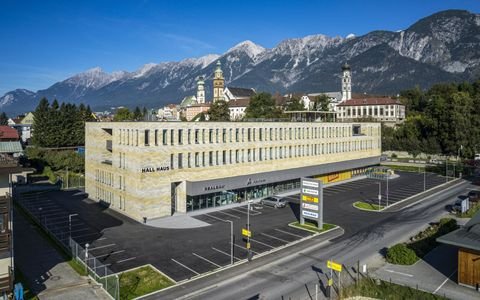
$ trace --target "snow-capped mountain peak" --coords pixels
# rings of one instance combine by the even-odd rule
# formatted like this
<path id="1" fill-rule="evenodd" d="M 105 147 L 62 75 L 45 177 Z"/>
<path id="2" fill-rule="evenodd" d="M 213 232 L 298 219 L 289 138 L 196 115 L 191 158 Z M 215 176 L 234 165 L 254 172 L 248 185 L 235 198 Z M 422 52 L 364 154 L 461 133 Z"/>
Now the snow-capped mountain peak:
<path id="1" fill-rule="evenodd" d="M 236 51 L 244 51 L 249 57 L 254 58 L 261 54 L 265 52 L 266 50 L 265 48 L 257 44 L 256 44 L 249 40 L 245 40 L 245 41 L 239 43 L 233 47 L 228 50 L 227 53 L 230 53 Z"/>
<path id="2" fill-rule="evenodd" d="M 137 78 L 145 76 L 148 73 L 155 67 L 159 64 L 152 63 L 148 63 L 144 65 L 143 64 L 142 68 L 141 68 L 135 72 L 135 76 L 134 74 L 133 78 Z"/>

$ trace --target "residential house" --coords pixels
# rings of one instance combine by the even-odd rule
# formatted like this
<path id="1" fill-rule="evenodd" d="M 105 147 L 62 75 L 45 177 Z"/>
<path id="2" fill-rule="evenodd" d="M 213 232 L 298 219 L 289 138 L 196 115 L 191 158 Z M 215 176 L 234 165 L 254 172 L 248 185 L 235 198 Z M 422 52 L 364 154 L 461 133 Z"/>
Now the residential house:
<path id="1" fill-rule="evenodd" d="M 405 119 L 405 106 L 397 99 L 393 99 L 389 97 L 378 97 L 370 98 L 364 97 L 362 98 L 355 98 L 348 100 L 346 100 L 337 105 L 337 111 L 336 116 L 338 121 L 352 121 L 360 119 L 372 118 L 377 121 L 393 124 L 402 123 Z"/>
<path id="2" fill-rule="evenodd" d="M 185 112 L 185 117 L 187 121 L 190 121 L 194 119 L 198 114 L 203 113 L 207 113 L 210 108 L 210 103 L 203 103 L 201 104 L 196 104 L 186 107 Z"/>
<path id="3" fill-rule="evenodd" d="M 249 104 L 250 100 L 251 99 L 248 98 L 244 99 L 232 100 L 228 102 L 229 106 L 230 116 L 230 120 L 233 121 L 238 121 L 242 119 L 245 115 L 245 111 Z"/>

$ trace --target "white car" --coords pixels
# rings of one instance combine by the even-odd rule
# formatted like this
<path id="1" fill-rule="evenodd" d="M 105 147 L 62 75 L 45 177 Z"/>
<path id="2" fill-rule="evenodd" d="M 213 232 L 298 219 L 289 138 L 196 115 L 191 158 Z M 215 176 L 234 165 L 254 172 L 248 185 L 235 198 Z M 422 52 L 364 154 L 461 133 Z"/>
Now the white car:
<path id="1" fill-rule="evenodd" d="M 271 206 L 277 208 L 282 208 L 286 206 L 286 202 L 285 199 L 277 196 L 270 196 L 265 198 L 260 201 L 260 204 L 267 206 Z"/>

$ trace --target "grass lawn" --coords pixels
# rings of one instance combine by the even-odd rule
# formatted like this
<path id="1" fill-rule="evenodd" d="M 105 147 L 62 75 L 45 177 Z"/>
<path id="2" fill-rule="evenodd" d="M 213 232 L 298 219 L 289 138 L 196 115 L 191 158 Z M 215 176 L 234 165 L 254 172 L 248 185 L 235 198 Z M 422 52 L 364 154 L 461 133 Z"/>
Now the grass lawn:
<path id="1" fill-rule="evenodd" d="M 156 271 L 156 270 L 149 266 L 145 266 L 140 268 L 120 274 L 119 276 L 120 286 L 120 299 L 124 300 L 131 299 L 168 287 L 174 285 L 175 283 L 166 277 Z"/>
<path id="2" fill-rule="evenodd" d="M 337 225 L 325 223 L 324 222 L 323 227 L 324 228 L 320 229 L 317 227 L 317 223 L 307 221 L 306 220 L 304 225 L 302 225 L 297 221 L 295 222 L 289 223 L 288 225 L 296 228 L 312 232 L 319 233 L 335 228 Z"/>
<path id="3" fill-rule="evenodd" d="M 382 281 L 378 284 L 372 279 L 366 278 L 360 280 L 357 285 L 353 284 L 343 289 L 341 293 L 343 299 L 356 296 L 360 296 L 369 297 L 377 299 L 399 300 L 408 299 L 437 300 L 446 298 L 425 292 L 416 289 Z"/>
<path id="4" fill-rule="evenodd" d="M 357 208 L 366 210 L 377 211 L 384 208 L 384 206 L 380 205 L 373 204 L 361 201 L 358 201 L 354 203 L 353 206 Z"/>

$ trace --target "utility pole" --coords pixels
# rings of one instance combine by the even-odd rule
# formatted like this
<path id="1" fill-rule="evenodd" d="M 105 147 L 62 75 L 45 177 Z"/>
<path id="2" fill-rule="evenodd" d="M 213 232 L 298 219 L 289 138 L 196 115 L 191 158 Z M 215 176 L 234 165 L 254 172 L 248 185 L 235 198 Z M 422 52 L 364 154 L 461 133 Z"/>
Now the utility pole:
<path id="1" fill-rule="evenodd" d="M 425 165 L 424 172 L 424 191 L 426 191 L 426 167 Z"/>
<path id="2" fill-rule="evenodd" d="M 387 170 L 387 174 L 386 189 L 386 207 L 388 207 L 389 201 L 389 177 L 390 175 Z"/>
<path id="3" fill-rule="evenodd" d="M 248 230 L 247 241 L 248 261 L 251 261 L 252 259 L 251 251 L 250 238 L 251 233 L 250 228 L 250 214 L 251 204 L 252 200 L 248 200 L 247 209 L 248 207 L 247 220 L 247 232 Z"/>
<path id="4" fill-rule="evenodd" d="M 380 208 L 381 204 L 381 182 L 378 182 L 379 187 L 378 196 L 378 210 L 380 210 L 381 206 Z"/>
<path id="5" fill-rule="evenodd" d="M 224 220 L 229 223 L 230 223 L 230 231 L 231 237 L 230 242 L 231 246 L 230 248 L 231 264 L 232 265 L 234 264 L 234 260 L 233 251 L 234 247 L 233 230 L 233 221 L 229 220 Z"/>

